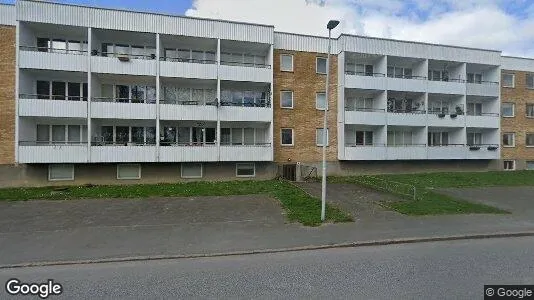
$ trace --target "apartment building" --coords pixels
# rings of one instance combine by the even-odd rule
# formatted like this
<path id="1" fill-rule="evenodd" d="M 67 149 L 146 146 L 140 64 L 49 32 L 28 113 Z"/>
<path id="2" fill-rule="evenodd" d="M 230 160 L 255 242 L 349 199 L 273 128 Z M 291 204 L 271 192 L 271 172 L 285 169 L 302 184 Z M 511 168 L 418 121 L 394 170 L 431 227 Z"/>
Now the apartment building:
<path id="1" fill-rule="evenodd" d="M 502 103 L 502 163 L 501 168 L 505 170 L 534 170 L 534 59 L 502 56 L 502 63 L 501 95 Z"/>
<path id="2" fill-rule="evenodd" d="M 503 98 L 503 114 L 511 101 L 524 101 L 528 95 L 526 67 L 532 60 L 501 57 L 500 51 L 438 45 L 342 34 L 332 40 L 329 99 L 325 96 L 328 38 L 277 32 L 273 26 L 78 6 L 28 0 L 20 0 L 14 5 L 0 5 L 0 34 L 4 35 L 0 97 L 3 105 L 0 131 L 2 135 L 0 185 L 43 184 L 157 182 L 206 179 L 271 178 L 279 174 L 297 180 L 321 169 L 323 135 L 327 135 L 327 157 L 329 174 L 349 174 L 416 171 L 509 169 L 512 159 L 514 169 L 526 168 L 529 157 L 509 148 L 510 133 L 520 134 L 513 122 L 524 122 L 504 116 L 501 134 L 501 93 Z M 508 73 L 515 74 L 515 88 L 501 86 L 501 67 L 503 83 L 510 81 Z M 325 108 L 328 116 L 327 128 L 322 127 Z M 510 91 L 523 94 L 511 98 Z M 528 130 L 523 128 L 526 143 Z"/>

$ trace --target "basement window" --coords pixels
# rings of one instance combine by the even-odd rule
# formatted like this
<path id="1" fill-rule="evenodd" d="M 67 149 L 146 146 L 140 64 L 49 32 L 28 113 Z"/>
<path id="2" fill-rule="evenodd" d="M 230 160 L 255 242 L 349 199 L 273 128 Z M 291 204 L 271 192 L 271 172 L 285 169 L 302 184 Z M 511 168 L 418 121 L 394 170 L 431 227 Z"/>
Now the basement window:
<path id="1" fill-rule="evenodd" d="M 181 177 L 184 178 L 202 178 L 203 176 L 203 165 L 200 163 L 189 163 L 185 164 L 185 163 L 181 165 Z"/>
<path id="2" fill-rule="evenodd" d="M 138 164 L 119 164 L 121 165 L 117 165 L 117 179 L 122 180 L 130 180 L 141 179 L 141 166 Z"/>
<path id="3" fill-rule="evenodd" d="M 504 170 L 508 170 L 510 171 L 515 170 L 515 161 L 513 160 L 505 160 L 504 162 L 503 160 L 504 167 L 503 165 L 504 169 Z"/>
<path id="4" fill-rule="evenodd" d="M 253 163 L 237 163 L 236 166 L 236 177 L 255 177 L 255 164 Z"/>
<path id="5" fill-rule="evenodd" d="M 52 164 L 48 165 L 48 180 L 51 181 L 69 181 L 74 180 L 74 165 L 70 164 Z"/>

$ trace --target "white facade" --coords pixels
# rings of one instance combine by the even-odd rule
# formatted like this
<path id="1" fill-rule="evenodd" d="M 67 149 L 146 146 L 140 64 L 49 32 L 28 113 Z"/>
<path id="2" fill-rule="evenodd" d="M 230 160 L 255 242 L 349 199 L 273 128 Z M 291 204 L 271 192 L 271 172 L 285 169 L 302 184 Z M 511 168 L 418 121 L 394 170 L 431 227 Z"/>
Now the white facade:
<path id="1" fill-rule="evenodd" d="M 143 13 L 21 0 L 16 3 L 17 47 L 17 163 L 83 163 L 269 161 L 273 161 L 273 110 L 271 105 L 273 76 L 272 64 L 273 58 L 274 28 L 270 26 Z"/>

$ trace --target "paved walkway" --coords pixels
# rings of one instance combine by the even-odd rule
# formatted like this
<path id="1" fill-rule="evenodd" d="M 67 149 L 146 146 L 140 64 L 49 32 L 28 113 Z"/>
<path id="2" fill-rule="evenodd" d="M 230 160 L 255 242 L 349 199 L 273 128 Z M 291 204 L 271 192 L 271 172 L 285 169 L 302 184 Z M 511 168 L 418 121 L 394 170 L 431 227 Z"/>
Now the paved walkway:
<path id="1" fill-rule="evenodd" d="M 0 202 L 0 266 L 32 262 L 85 260 L 139 256 L 204 254 L 311 246 L 399 238 L 428 237 L 467 234 L 483 234 L 501 232 L 534 231 L 534 219 L 521 214 L 501 215 L 469 215 L 413 217 L 385 211 L 378 207 L 376 211 L 368 217 L 351 208 L 357 214 L 355 223 L 331 224 L 315 228 L 305 227 L 295 223 L 287 223 L 282 209 L 276 200 L 265 196 L 251 195 L 251 196 L 135 199 L 5 202 Z M 329 189 L 329 199 L 345 197 L 349 201 L 350 189 Z M 370 199 L 381 194 L 373 196 L 367 193 Z"/>

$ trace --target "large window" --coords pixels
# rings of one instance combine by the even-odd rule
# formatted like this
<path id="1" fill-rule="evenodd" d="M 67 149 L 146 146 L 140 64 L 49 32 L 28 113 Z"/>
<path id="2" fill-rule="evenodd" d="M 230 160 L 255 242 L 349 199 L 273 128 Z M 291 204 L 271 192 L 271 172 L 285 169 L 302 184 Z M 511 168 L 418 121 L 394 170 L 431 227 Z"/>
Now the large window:
<path id="1" fill-rule="evenodd" d="M 448 81 L 449 79 L 449 75 L 448 71 L 444 70 L 429 70 L 428 73 L 428 80 L 435 81 Z"/>
<path id="2" fill-rule="evenodd" d="M 409 131 L 406 131 L 398 130 L 396 131 L 388 131 L 387 134 L 387 145 L 390 146 L 405 146 L 412 145 L 413 143 L 413 132 Z"/>
<path id="3" fill-rule="evenodd" d="M 281 145 L 284 146 L 293 146 L 294 144 L 293 129 L 289 128 L 282 128 L 281 131 Z"/>
<path id="4" fill-rule="evenodd" d="M 482 74 L 480 73 L 467 73 L 467 81 L 468 83 L 472 83 L 481 84 L 482 82 Z"/>
<path id="5" fill-rule="evenodd" d="M 100 55 L 110 57 L 124 56 L 128 56 L 135 59 L 156 59 L 156 49 L 155 47 L 139 45 L 118 44 L 108 43 L 102 43 L 102 51 Z"/>
<path id="6" fill-rule="evenodd" d="M 526 116 L 530 118 L 534 117 L 534 104 L 526 104 Z"/>
<path id="7" fill-rule="evenodd" d="M 482 114 L 482 103 L 467 103 L 467 115 L 474 116 L 481 116 Z"/>
<path id="8" fill-rule="evenodd" d="M 36 127 L 36 140 L 38 144 L 78 144 L 83 143 L 87 141 L 87 126 L 83 125 L 48 125 L 38 124 Z"/>
<path id="9" fill-rule="evenodd" d="M 291 91 L 281 91 L 280 94 L 280 98 L 281 108 L 293 108 L 293 92 Z"/>
<path id="10" fill-rule="evenodd" d="M 467 144 L 468 146 L 481 145 L 482 143 L 482 133 L 467 132 Z"/>
<path id="11" fill-rule="evenodd" d="M 534 133 L 527 133 L 526 136 L 526 146 L 529 147 L 534 147 Z"/>
<path id="12" fill-rule="evenodd" d="M 412 77 L 412 69 L 410 68 L 398 67 L 388 66 L 387 69 L 387 77 L 402 78 L 411 79 Z"/>
<path id="13" fill-rule="evenodd" d="M 514 88 L 515 86 L 515 75 L 513 74 L 503 74 L 502 79 L 502 86 L 505 87 L 510 88 Z"/>
<path id="14" fill-rule="evenodd" d="M 120 164 L 118 165 L 117 166 L 117 179 L 122 180 L 131 180 L 140 179 L 141 177 L 141 166 L 138 164 Z"/>
<path id="15" fill-rule="evenodd" d="M 102 96 L 100 99 L 107 102 L 109 101 L 113 102 L 126 103 L 156 103 L 156 86 L 134 85 L 108 85 L 104 84 L 106 85 L 102 85 Z"/>
<path id="16" fill-rule="evenodd" d="M 39 52 L 49 52 L 67 54 L 84 54 L 88 49 L 87 45 L 87 41 L 74 40 L 58 39 L 43 38 L 37 37 L 37 48 Z"/>
<path id="17" fill-rule="evenodd" d="M 94 142 L 106 144 L 115 144 L 113 143 L 124 145 L 132 144 L 132 143 L 137 145 L 150 144 L 154 145 L 156 142 L 156 134 L 155 136 L 156 128 L 154 127 L 128 126 L 102 126 L 100 129 L 100 136 L 96 137 Z"/>
<path id="18" fill-rule="evenodd" d="M 281 63 L 280 67 L 281 71 L 285 71 L 292 72 L 293 70 L 293 55 L 283 54 L 280 56 L 280 63 Z"/>
<path id="19" fill-rule="evenodd" d="M 319 92 L 321 93 L 316 93 L 316 109 L 320 110 L 324 110 L 328 108 L 327 107 L 326 94 L 323 92 Z"/>
<path id="20" fill-rule="evenodd" d="M 447 132 L 428 132 L 428 146 L 445 146 L 449 145 L 449 133 Z"/>
<path id="21" fill-rule="evenodd" d="M 316 60 L 316 73 L 321 74 L 326 74 L 327 72 L 327 58 L 323 57 L 317 57 Z"/>
<path id="22" fill-rule="evenodd" d="M 164 53 L 164 59 L 167 61 L 190 62 L 195 63 L 207 63 L 211 64 L 216 63 L 216 55 L 215 51 L 206 51 L 185 49 L 165 48 Z"/>
<path id="23" fill-rule="evenodd" d="M 503 117 L 514 117 L 515 115 L 515 104 L 513 103 L 502 103 L 502 112 L 501 112 Z"/>
<path id="24" fill-rule="evenodd" d="M 372 146 L 373 144 L 373 131 L 356 131 L 355 134 L 355 145 Z"/>
<path id="25" fill-rule="evenodd" d="M 52 164 L 48 165 L 48 180 L 51 181 L 65 181 L 74 180 L 74 165 L 70 164 Z"/>
<path id="26" fill-rule="evenodd" d="M 316 145 L 319 146 L 323 146 L 324 144 L 324 137 L 325 131 L 323 128 L 319 128 L 317 129 L 316 130 Z M 330 145 L 329 144 L 329 138 L 328 129 L 326 129 L 326 146 Z"/>
<path id="27" fill-rule="evenodd" d="M 37 98 L 40 99 L 65 100 L 78 101 L 82 100 L 86 102 L 87 98 L 88 88 L 87 83 L 70 82 L 56 81 L 51 81 L 37 80 L 36 83 Z"/>
<path id="28" fill-rule="evenodd" d="M 503 133 L 502 138 L 502 143 L 503 147 L 515 147 L 515 133 Z"/>
<path id="29" fill-rule="evenodd" d="M 534 89 L 534 74 L 532 73 L 527 73 L 526 76 L 526 87 L 530 89 Z"/>
<path id="30" fill-rule="evenodd" d="M 236 177 L 255 177 L 255 164 L 253 163 L 237 163 L 236 166 Z"/>
<path id="31" fill-rule="evenodd" d="M 235 53 L 221 52 L 221 64 L 228 65 L 237 65 L 255 67 L 264 67 L 265 65 L 266 57 L 261 55 L 256 55 L 245 53 Z"/>

